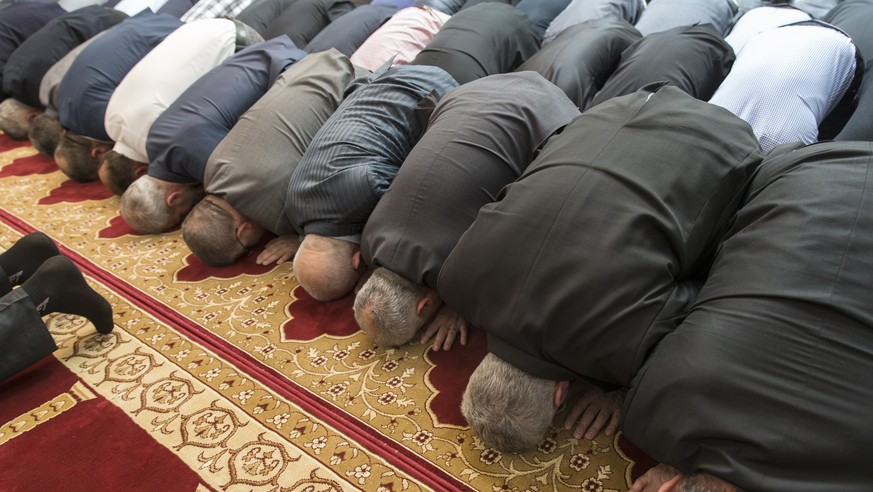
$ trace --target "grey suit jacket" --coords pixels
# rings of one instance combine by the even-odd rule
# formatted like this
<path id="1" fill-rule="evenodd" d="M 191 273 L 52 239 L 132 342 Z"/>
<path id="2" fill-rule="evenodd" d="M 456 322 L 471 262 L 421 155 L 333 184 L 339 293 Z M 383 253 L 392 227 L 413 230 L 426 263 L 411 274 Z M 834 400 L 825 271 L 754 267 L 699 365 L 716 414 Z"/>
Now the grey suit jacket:
<path id="1" fill-rule="evenodd" d="M 305 57 L 283 73 L 264 96 L 246 112 L 211 154 L 206 166 L 204 181 L 206 191 L 222 198 L 251 220 L 278 235 L 294 233 L 294 229 L 284 213 L 286 191 L 292 174 L 313 137 L 342 101 L 345 91 L 354 79 L 356 71 L 347 57 L 333 49 Z"/>

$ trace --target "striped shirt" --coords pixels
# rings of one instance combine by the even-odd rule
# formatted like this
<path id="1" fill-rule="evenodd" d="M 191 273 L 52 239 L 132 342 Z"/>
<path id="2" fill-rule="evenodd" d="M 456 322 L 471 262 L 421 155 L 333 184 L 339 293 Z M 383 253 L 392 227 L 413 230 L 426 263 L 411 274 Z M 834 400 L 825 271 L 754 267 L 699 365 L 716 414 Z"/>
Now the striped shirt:
<path id="1" fill-rule="evenodd" d="M 457 84 L 446 72 L 436 67 L 424 66 L 402 66 L 391 69 L 348 96 L 315 136 L 304 154 L 291 178 L 285 204 L 285 213 L 298 232 L 345 238 L 357 243 L 366 221 L 379 199 L 386 191 L 407 155 L 420 137 L 423 127 L 416 114 L 417 105 L 433 91 L 439 97 Z"/>
<path id="2" fill-rule="evenodd" d="M 772 29 L 759 34 L 750 39 L 738 57 L 731 71 L 711 99 L 711 103 L 724 107 L 749 123 L 759 139 L 762 149 L 766 152 L 783 143 L 799 141 L 809 144 L 818 140 L 818 126 L 844 95 L 852 81 L 855 70 L 855 48 L 848 36 L 824 23 L 810 21 Z"/>

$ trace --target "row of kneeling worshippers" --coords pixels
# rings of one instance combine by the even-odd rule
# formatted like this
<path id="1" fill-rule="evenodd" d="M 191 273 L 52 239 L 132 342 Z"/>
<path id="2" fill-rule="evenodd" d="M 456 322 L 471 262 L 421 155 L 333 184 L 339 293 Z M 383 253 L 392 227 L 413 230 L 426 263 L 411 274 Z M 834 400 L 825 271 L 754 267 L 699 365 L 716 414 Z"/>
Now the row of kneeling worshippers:
<path id="1" fill-rule="evenodd" d="M 461 410 L 483 442 L 506 453 L 537 447 L 564 401 L 571 403 L 562 424 L 581 439 L 620 430 L 662 464 L 643 476 L 633 489 L 720 490 L 869 490 L 873 475 L 865 460 L 873 450 L 872 393 L 863 385 L 873 377 L 873 308 L 866 300 L 873 284 L 873 203 L 866 182 L 873 160 L 872 74 L 873 0 L 843 0 L 819 20 L 791 5 L 767 4 L 741 12 L 732 0 L 522 0 L 518 3 L 428 0 L 413 5 L 261 0 L 226 18 L 176 16 L 92 6 L 52 16 L 5 57 L 0 124 L 12 138 L 28 138 L 75 181 L 99 180 L 120 197 L 121 215 L 135 230 L 154 234 L 178 227 L 192 252 L 208 265 L 228 265 L 270 236 L 256 259 L 261 264 L 292 262 L 296 279 L 315 299 L 329 301 L 355 292 L 354 315 L 363 332 L 380 346 L 400 345 L 419 340 L 440 351 L 465 343 L 470 327 L 487 331 L 489 352 L 468 383 Z M 25 25 L 11 16 L 26 2 L 0 9 L 0 25 Z"/>

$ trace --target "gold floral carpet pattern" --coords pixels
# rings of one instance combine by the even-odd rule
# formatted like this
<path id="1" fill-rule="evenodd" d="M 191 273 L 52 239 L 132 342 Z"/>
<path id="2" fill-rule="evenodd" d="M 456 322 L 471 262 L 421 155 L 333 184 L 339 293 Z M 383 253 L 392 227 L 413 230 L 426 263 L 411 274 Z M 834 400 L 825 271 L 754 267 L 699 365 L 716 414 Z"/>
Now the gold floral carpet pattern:
<path id="1" fill-rule="evenodd" d="M 116 327 L 111 335 L 99 336 L 84 319 L 60 314 L 45 319 L 60 349 L 33 369 L 0 386 L 0 436 L 0 467 L 17 472 L 0 474 L 1 490 L 45 490 L 47 463 L 18 464 L 23 452 L 45 457 L 49 444 L 57 442 L 67 455 L 126 444 L 112 455 L 125 462 L 149 454 L 166 471 L 143 480 L 118 483 L 126 490 L 155 490 L 169 482 L 171 490 L 351 490 L 396 491 L 439 490 L 622 491 L 650 464 L 622 437 L 575 440 L 568 432 L 555 427 L 537 450 L 520 455 L 501 454 L 484 446 L 468 429 L 457 408 L 468 376 L 485 354 L 485 335 L 475 331 L 468 346 L 437 353 L 420 344 L 390 350 L 375 346 L 357 330 L 351 311 L 351 296 L 331 303 L 316 303 L 299 288 L 289 264 L 268 268 L 255 265 L 253 256 L 230 268 L 209 268 L 196 261 L 177 232 L 148 236 L 135 235 L 118 215 L 118 202 L 99 183 L 78 184 L 66 179 L 49 160 L 31 147 L 0 135 L 0 248 L 7 248 L 28 231 L 43 230 L 82 269 L 92 286 L 113 304 Z M 116 437 L 90 435 L 104 415 L 116 415 Z M 68 490 L 76 490 L 75 471 L 64 479 Z M 126 466 L 133 471 L 145 458 Z"/>

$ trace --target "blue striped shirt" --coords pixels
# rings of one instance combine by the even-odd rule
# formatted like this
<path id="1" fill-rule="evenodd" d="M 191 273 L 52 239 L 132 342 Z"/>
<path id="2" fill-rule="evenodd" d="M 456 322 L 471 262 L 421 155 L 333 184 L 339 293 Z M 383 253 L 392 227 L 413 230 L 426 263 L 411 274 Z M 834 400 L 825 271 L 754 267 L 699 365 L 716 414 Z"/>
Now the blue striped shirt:
<path id="1" fill-rule="evenodd" d="M 400 66 L 389 70 L 346 98 L 315 136 L 300 161 L 290 181 L 285 206 L 285 213 L 298 232 L 348 238 L 357 241 L 369 216 L 379 199 L 386 191 L 404 160 L 422 133 L 423 126 L 416 116 L 416 106 L 433 90 L 440 96 L 458 83 L 441 68 L 429 66 Z"/>

